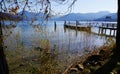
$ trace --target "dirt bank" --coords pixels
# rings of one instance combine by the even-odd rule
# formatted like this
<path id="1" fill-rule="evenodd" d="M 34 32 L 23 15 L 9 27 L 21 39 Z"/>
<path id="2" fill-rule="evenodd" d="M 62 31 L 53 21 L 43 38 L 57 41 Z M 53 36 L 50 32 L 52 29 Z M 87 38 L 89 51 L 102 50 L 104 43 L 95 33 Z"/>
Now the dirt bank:
<path id="1" fill-rule="evenodd" d="M 115 45 L 112 45 L 108 46 L 103 46 L 99 48 L 94 50 L 94 51 L 88 53 L 82 56 L 79 61 L 75 61 L 73 64 L 69 65 L 67 69 L 62 73 L 65 74 L 90 74 L 99 68 L 108 61 L 110 56 L 112 55 L 112 51 L 115 47 Z"/>

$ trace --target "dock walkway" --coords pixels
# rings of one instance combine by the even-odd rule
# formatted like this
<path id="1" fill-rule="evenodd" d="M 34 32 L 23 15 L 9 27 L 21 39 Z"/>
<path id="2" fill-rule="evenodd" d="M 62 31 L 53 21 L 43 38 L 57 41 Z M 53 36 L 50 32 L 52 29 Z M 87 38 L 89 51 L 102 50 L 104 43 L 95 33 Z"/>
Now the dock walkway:
<path id="1" fill-rule="evenodd" d="M 106 30 L 107 32 L 109 29 L 110 33 L 109 31 L 109 36 L 116 36 L 117 28 L 117 23 L 108 22 L 104 22 L 100 24 L 98 22 L 94 23 L 96 22 L 92 23 L 94 22 L 80 23 L 79 22 L 79 21 L 74 22 L 74 24 L 72 21 L 72 23 L 69 21 L 64 21 L 64 27 L 67 28 L 78 30 L 85 31 L 89 31 L 90 32 L 91 31 L 91 27 L 98 27 L 99 28 L 98 35 L 106 35 L 107 34 Z"/>

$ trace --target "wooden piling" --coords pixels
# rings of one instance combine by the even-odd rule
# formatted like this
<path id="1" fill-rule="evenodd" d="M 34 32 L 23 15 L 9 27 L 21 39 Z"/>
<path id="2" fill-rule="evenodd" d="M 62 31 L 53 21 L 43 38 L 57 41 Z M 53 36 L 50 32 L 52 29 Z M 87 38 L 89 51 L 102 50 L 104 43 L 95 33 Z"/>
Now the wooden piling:
<path id="1" fill-rule="evenodd" d="M 98 35 L 100 35 L 101 28 L 99 27 Z"/>
<path id="2" fill-rule="evenodd" d="M 112 28 L 114 28 L 114 25 L 116 24 L 112 24 Z"/>
<path id="3" fill-rule="evenodd" d="M 76 31 L 77 29 L 77 19 L 76 21 Z"/>
<path id="4" fill-rule="evenodd" d="M 56 33 L 56 20 L 54 23 L 54 30 Z"/>
<path id="5" fill-rule="evenodd" d="M 101 28 L 101 34 L 103 34 L 103 28 Z"/>
<path id="6" fill-rule="evenodd" d="M 115 29 L 113 35 L 115 36 Z"/>
<path id="7" fill-rule="evenodd" d="M 64 21 L 64 25 L 66 25 L 66 21 Z"/>
<path id="8" fill-rule="evenodd" d="M 112 30 L 110 28 L 110 37 L 111 35 Z"/>
<path id="9" fill-rule="evenodd" d="M 106 33 L 106 28 L 105 30 L 105 35 Z"/>

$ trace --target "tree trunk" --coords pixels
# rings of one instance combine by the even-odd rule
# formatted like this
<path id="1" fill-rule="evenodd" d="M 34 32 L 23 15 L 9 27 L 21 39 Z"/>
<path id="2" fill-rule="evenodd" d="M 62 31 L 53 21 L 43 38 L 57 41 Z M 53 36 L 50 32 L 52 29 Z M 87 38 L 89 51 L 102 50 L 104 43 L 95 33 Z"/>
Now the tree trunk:
<path id="1" fill-rule="evenodd" d="M 116 54 L 120 55 L 120 0 L 118 0 L 118 19 L 117 23 L 118 22 L 117 26 L 117 30 L 116 43 L 116 52 L 114 53 L 118 53 Z"/>
<path id="2" fill-rule="evenodd" d="M 3 45 L 3 38 L 2 29 L 1 25 L 2 25 L 0 20 L 0 74 L 9 74 L 7 62 L 4 54 Z"/>
<path id="3" fill-rule="evenodd" d="M 111 56 L 111 59 L 104 65 L 99 69 L 93 73 L 96 74 L 109 74 L 111 71 L 112 73 L 112 71 L 116 66 L 117 62 L 120 61 L 120 0 L 118 0 L 118 11 L 117 15 L 118 13 L 117 27 L 116 40 L 116 47 L 113 52 L 114 54 L 115 55 Z M 118 74 L 120 74 L 119 71 Z"/>

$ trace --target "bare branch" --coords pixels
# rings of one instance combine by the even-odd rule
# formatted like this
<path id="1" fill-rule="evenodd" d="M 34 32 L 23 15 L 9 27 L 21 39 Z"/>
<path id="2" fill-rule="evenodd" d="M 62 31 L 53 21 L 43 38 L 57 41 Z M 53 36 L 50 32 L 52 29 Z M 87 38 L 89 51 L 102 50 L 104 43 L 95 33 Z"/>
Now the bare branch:
<path id="1" fill-rule="evenodd" d="M 26 2 L 22 11 L 22 14 L 20 15 L 23 15 L 27 4 L 28 4 L 28 0 L 26 0 Z"/>

